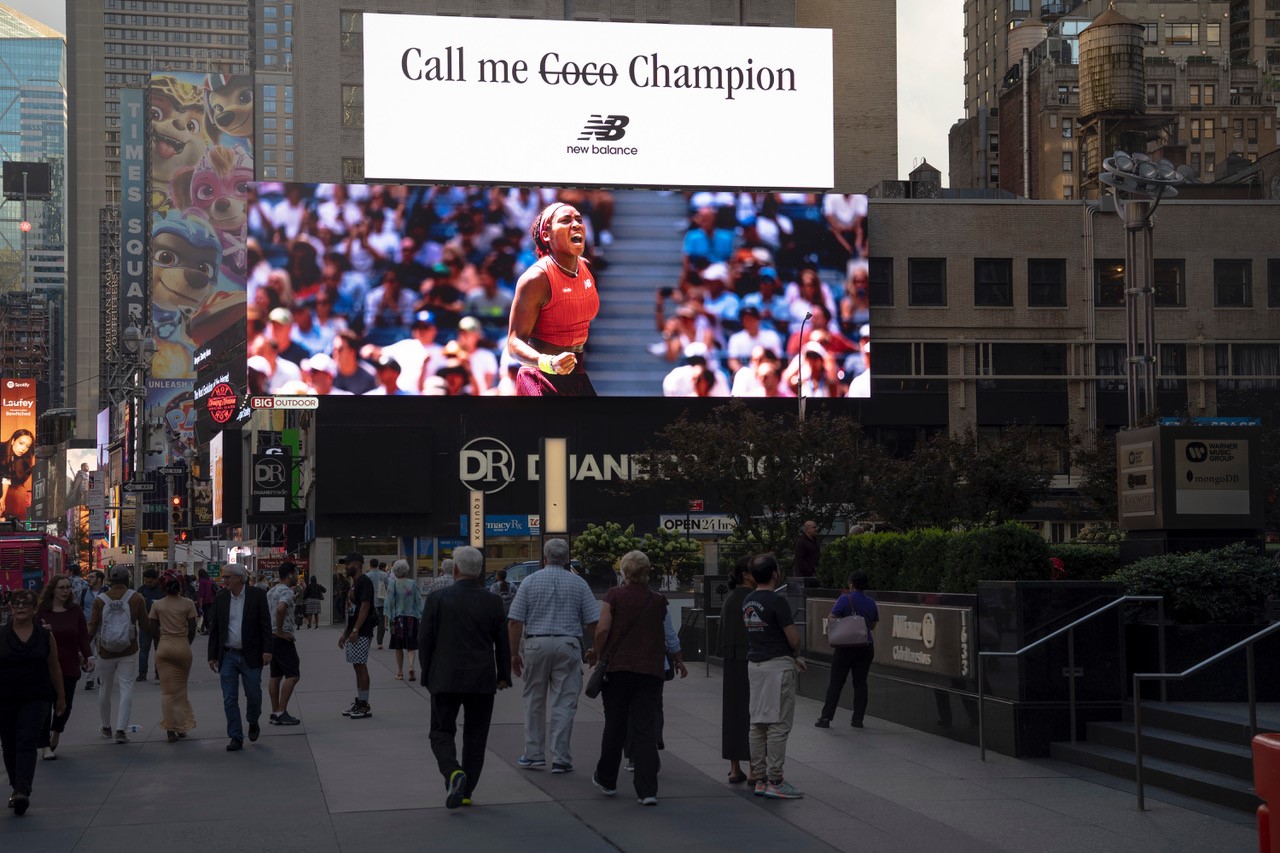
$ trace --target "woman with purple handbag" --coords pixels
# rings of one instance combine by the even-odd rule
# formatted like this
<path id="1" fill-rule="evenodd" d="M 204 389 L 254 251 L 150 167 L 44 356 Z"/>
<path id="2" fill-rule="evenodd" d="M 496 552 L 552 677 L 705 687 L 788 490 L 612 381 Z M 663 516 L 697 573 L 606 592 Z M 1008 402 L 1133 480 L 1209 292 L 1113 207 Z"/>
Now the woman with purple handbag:
<path id="1" fill-rule="evenodd" d="M 828 635 L 833 651 L 830 680 L 822 713 L 815 726 L 828 729 L 836 711 L 845 680 L 852 677 L 854 693 L 854 705 L 851 726 L 862 729 L 868 698 L 867 676 L 874 656 L 873 633 L 879 618 L 876 602 L 865 594 L 869 581 L 865 572 L 855 570 L 849 578 L 849 591 L 841 595 L 832 609 L 829 622 Z"/>

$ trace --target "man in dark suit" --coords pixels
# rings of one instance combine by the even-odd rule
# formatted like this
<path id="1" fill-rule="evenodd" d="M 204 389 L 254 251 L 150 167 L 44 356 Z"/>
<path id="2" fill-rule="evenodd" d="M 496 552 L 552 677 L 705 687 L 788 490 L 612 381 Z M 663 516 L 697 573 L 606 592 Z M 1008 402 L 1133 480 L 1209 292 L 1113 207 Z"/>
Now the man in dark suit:
<path id="1" fill-rule="evenodd" d="M 249 741 L 256 741 L 260 733 L 259 721 L 262 702 L 262 668 L 272 660 L 273 638 L 266 592 L 247 585 L 247 571 L 243 565 L 231 564 L 223 567 L 222 574 L 226 581 L 226 589 L 218 593 L 212 608 L 207 655 L 209 667 L 220 675 L 229 740 L 226 750 L 232 752 L 242 750 L 244 737 L 239 706 L 239 684 L 244 683 Z"/>
<path id="2" fill-rule="evenodd" d="M 483 569 L 483 555 L 473 547 L 463 547 L 453 551 L 455 583 L 427 597 L 420 633 L 421 682 L 432 696 L 430 741 L 447 789 L 446 808 L 468 805 L 482 770 L 496 691 L 508 688 L 511 681 L 511 655 L 502 600 L 484 589 L 478 581 Z M 460 708 L 465 710 L 462 761 L 458 761 L 456 745 L 457 716 Z"/>

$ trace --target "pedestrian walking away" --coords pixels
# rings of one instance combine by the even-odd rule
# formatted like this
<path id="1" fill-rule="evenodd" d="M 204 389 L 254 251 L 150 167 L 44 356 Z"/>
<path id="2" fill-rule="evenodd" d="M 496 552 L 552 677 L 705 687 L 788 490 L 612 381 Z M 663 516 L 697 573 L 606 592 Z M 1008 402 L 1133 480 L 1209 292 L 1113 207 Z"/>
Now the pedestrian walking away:
<path id="1" fill-rule="evenodd" d="M 423 684 L 431 694 L 430 742 L 446 787 L 446 808 L 470 805 L 482 771 L 496 691 L 505 689 L 511 684 L 511 654 L 502 603 L 483 588 L 478 580 L 483 570 L 483 554 L 473 547 L 462 547 L 454 550 L 456 583 L 427 598 L 421 626 L 420 660 Z M 456 740 L 458 710 L 464 713 L 462 757 L 459 763 Z"/>
<path id="2" fill-rule="evenodd" d="M 318 628 L 319 617 L 322 610 L 322 603 L 327 590 L 313 574 L 308 580 L 304 591 L 305 611 L 305 622 L 307 630 Z"/>
<path id="3" fill-rule="evenodd" d="M 876 602 L 865 594 L 869 581 L 866 572 L 854 571 L 849 579 L 849 590 L 838 598 L 830 613 L 832 617 L 841 618 L 860 617 L 866 621 L 867 641 L 864 645 L 839 646 L 834 644 L 829 684 L 821 716 L 815 725 L 820 728 L 828 728 L 834 717 L 845 680 L 852 679 L 854 703 L 851 725 L 855 728 L 863 728 L 868 699 L 867 677 L 874 657 L 873 632 L 879 620 Z"/>
<path id="4" fill-rule="evenodd" d="M 77 601 L 81 604 L 85 621 L 87 626 L 92 616 L 95 601 L 98 594 L 103 588 L 105 580 L 105 575 L 102 571 L 94 570 L 89 573 L 86 581 L 87 587 L 87 595 L 82 591 L 77 591 Z M 86 679 L 84 689 L 89 690 L 94 689 L 96 682 L 95 673 L 91 671 Z M 97 650 L 96 639 L 90 634 L 90 647 L 96 660 Z"/>
<path id="5" fill-rule="evenodd" d="M 168 570 L 162 574 L 157 585 L 166 596 L 153 604 L 150 613 L 150 635 L 154 638 L 156 663 L 161 693 L 161 728 L 165 730 L 168 742 L 173 743 L 186 736 L 196 725 L 195 715 L 188 696 L 188 685 L 193 662 L 192 645 L 196 632 L 197 610 L 193 601 L 186 596 L 186 579 L 179 571 Z"/>
<path id="6" fill-rule="evenodd" d="M 202 568 L 198 572 L 196 601 L 200 614 L 200 634 L 208 635 L 211 610 L 217 592 L 216 585 L 206 570 Z"/>
<path id="7" fill-rule="evenodd" d="M 138 671 L 136 681 L 141 682 L 146 682 L 150 663 L 150 654 L 156 639 L 152 635 L 150 629 L 150 612 L 154 603 L 164 598 L 165 594 L 159 582 L 159 572 L 153 568 L 149 568 L 143 571 L 143 585 L 138 589 L 138 594 L 142 597 L 148 617 L 140 631 L 139 640 Z"/>
<path id="8" fill-rule="evenodd" d="M 385 569 L 385 564 L 376 559 L 370 559 L 370 569 L 365 573 L 373 585 L 374 591 L 374 606 L 376 622 L 376 646 L 378 650 L 383 649 L 385 636 L 386 622 L 385 603 L 388 589 L 389 577 L 388 573 Z"/>
<path id="9" fill-rule="evenodd" d="M 39 598 L 37 620 L 42 627 L 52 631 L 58 650 L 65 706 L 61 713 L 51 713 L 40 738 L 41 756 L 44 760 L 56 760 L 60 739 L 70 715 L 78 679 L 82 671 L 90 671 L 94 666 L 89 642 L 87 623 L 80 605 L 74 598 L 74 578 L 66 575 L 54 575 Z"/>
<path id="10" fill-rule="evenodd" d="M 512 651 L 512 672 L 524 680 L 522 691 L 524 714 L 525 749 L 517 764 L 531 770 L 546 767 L 548 704 L 552 774 L 572 772 L 571 737 L 578 699 L 582 689 L 583 627 L 589 635 L 595 633 L 601 610 L 586 581 L 569 570 L 570 547 L 564 539 L 548 539 L 543 548 L 544 568 L 529 575 L 520 585 L 508 615 L 509 639 Z M 595 664 L 595 651 L 586 651 L 587 663 Z"/>
<path id="11" fill-rule="evenodd" d="M 396 680 L 404 680 L 404 660 L 407 654 L 409 661 L 409 681 L 415 680 L 415 658 L 418 652 L 419 642 L 420 620 L 423 614 L 424 600 L 414 580 L 408 577 L 409 569 L 408 562 L 402 559 L 395 562 L 392 569 L 392 578 L 388 586 L 384 608 L 391 632 L 390 647 L 395 651 L 396 663 Z"/>
<path id="12" fill-rule="evenodd" d="M 750 557 L 744 556 L 737 561 L 730 579 L 731 589 L 722 606 L 719 637 L 719 653 L 723 661 L 722 696 L 722 757 L 730 762 L 728 781 L 732 784 L 747 782 L 753 785 L 758 780 L 743 771 L 742 762 L 750 763 L 750 689 L 748 671 L 748 645 L 746 629 L 743 620 L 743 607 L 747 596 L 754 588 L 755 582 L 749 570 Z"/>
<path id="13" fill-rule="evenodd" d="M 139 643 L 146 617 L 146 608 L 141 596 L 128 588 L 130 570 L 128 566 L 118 565 L 111 569 L 109 589 L 98 593 L 88 626 L 90 637 L 97 642 L 96 673 L 100 683 L 98 702 L 101 735 L 121 744 L 128 742 L 127 731 L 131 714 Z M 112 710 L 113 697 L 117 699 L 114 716 Z"/>
<path id="14" fill-rule="evenodd" d="M 210 669 L 219 673 L 229 741 L 226 748 L 230 752 L 242 750 L 245 736 L 239 704 L 239 689 L 243 686 L 245 697 L 245 719 L 248 723 L 248 739 L 252 742 L 259 738 L 262 697 L 262 668 L 271 662 L 274 642 L 266 592 L 248 585 L 248 570 L 241 564 L 228 564 L 222 569 L 227 587 L 217 595 L 212 609 L 207 654 Z"/>
<path id="15" fill-rule="evenodd" d="M 370 685 L 367 663 L 375 626 L 376 616 L 374 610 L 375 592 L 373 584 L 363 571 L 364 559 L 360 553 L 352 553 L 347 556 L 345 563 L 346 574 L 351 583 L 347 598 L 347 625 L 338 642 L 338 647 L 344 649 L 347 662 L 354 667 L 357 691 L 353 704 L 341 713 L 352 719 L 360 719 L 372 716 L 371 707 L 368 700 Z"/>
<path id="16" fill-rule="evenodd" d="M 17 589 L 11 593 L 9 603 L 12 613 L 11 620 L 0 629 L 0 749 L 11 789 L 8 805 L 19 817 L 28 810 L 36 770 L 38 742 L 52 710 L 61 716 L 65 711 L 66 703 L 57 643 L 53 633 L 35 622 L 37 597 L 33 590 Z"/>
<path id="17" fill-rule="evenodd" d="M 300 724 L 300 720 L 288 713 L 288 705 L 300 677 L 300 661 L 295 642 L 295 622 L 293 616 L 295 601 L 294 589 L 298 579 L 298 568 L 291 560 L 280 564 L 278 572 L 278 582 L 267 592 L 268 606 L 272 623 L 273 643 L 268 691 L 272 707 L 269 723 L 275 725 L 292 726 Z"/>
<path id="18" fill-rule="evenodd" d="M 784 778 L 786 745 L 793 723 L 798 672 L 806 671 L 805 662 L 796 656 L 801 641 L 788 602 L 774 591 L 779 583 L 778 564 L 773 554 L 762 554 L 753 558 L 749 566 L 757 587 L 744 600 L 743 619 L 747 634 L 751 729 L 749 735 L 752 777 L 758 780 L 755 784 L 755 795 L 779 799 L 798 799 L 804 795 Z"/>
<path id="19" fill-rule="evenodd" d="M 649 589 L 650 561 L 644 553 L 638 550 L 627 553 L 619 560 L 625 583 L 606 592 L 593 643 L 600 652 L 600 664 L 607 672 L 602 694 L 605 716 L 600 756 L 591 782 L 607 796 L 614 796 L 624 744 L 629 744 L 629 753 L 634 766 L 633 787 L 641 805 L 656 805 L 658 785 L 658 722 L 668 646 L 665 625 L 668 604 L 665 597 Z M 677 651 L 672 663 L 684 677 L 688 674 Z"/>

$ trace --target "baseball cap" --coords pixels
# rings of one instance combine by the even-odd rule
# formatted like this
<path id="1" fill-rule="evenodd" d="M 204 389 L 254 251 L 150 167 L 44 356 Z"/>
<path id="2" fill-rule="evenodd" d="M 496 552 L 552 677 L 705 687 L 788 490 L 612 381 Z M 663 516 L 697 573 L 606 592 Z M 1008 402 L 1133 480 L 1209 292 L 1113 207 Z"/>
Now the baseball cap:
<path id="1" fill-rule="evenodd" d="M 864 324 L 860 326 L 859 334 L 861 338 L 869 338 L 871 335 L 871 328 L 870 324 Z"/>
<path id="2" fill-rule="evenodd" d="M 820 344 L 816 342 L 810 342 L 805 347 L 804 351 L 806 355 L 810 354 L 814 354 L 824 358 L 827 353 L 824 347 Z"/>
<path id="3" fill-rule="evenodd" d="M 303 368 L 312 371 L 319 371 L 327 373 L 335 377 L 337 373 L 337 366 L 335 361 L 328 355 L 324 353 L 319 353 L 309 358 Z"/>
<path id="4" fill-rule="evenodd" d="M 706 267 L 700 274 L 701 278 L 705 281 L 714 280 L 725 282 L 729 281 L 729 268 L 723 263 L 713 263 Z"/>
<path id="5" fill-rule="evenodd" d="M 110 569 L 110 578 L 112 582 L 127 582 L 130 578 L 132 574 L 131 569 L 125 565 L 116 565 Z"/>
<path id="6" fill-rule="evenodd" d="M 401 368 L 397 361 L 387 356 L 381 356 L 376 362 L 376 366 L 378 370 L 387 369 L 391 369 L 399 373 Z"/>
<path id="7" fill-rule="evenodd" d="M 707 346 L 701 342 L 695 341 L 686 345 L 684 349 L 683 354 L 686 359 L 706 359 L 708 352 Z"/>
<path id="8" fill-rule="evenodd" d="M 291 313 L 288 309 L 281 307 L 277 307 L 269 313 L 268 318 L 270 322 L 280 325 L 289 325 L 294 321 Z"/>
<path id="9" fill-rule="evenodd" d="M 434 314 L 430 311 L 425 310 L 419 312 L 415 315 L 412 327 L 417 328 L 435 325 Z"/>
<path id="10" fill-rule="evenodd" d="M 740 316 L 752 316 L 758 318 L 760 317 L 760 311 L 755 305 L 749 305 L 743 307 L 740 312 Z"/>
<path id="11" fill-rule="evenodd" d="M 480 332 L 482 328 L 480 321 L 476 318 L 472 316 L 465 316 L 459 322 L 458 327 L 459 331 L 474 332 Z"/>
<path id="12" fill-rule="evenodd" d="M 776 268 L 771 266 L 767 266 L 760 269 L 758 274 L 759 278 L 768 278 L 777 281 L 778 277 Z"/>
<path id="13" fill-rule="evenodd" d="M 272 372 L 270 364 L 265 357 L 258 355 L 250 357 L 247 362 L 248 369 L 253 370 L 269 377 Z"/>

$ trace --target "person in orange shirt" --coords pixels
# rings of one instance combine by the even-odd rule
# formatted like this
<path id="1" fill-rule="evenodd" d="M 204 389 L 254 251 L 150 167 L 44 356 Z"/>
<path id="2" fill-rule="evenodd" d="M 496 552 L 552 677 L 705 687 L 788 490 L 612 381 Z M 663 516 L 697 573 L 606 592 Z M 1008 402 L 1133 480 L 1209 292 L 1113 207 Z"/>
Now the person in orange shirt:
<path id="1" fill-rule="evenodd" d="M 516 396 L 597 396 L 583 365 L 583 353 L 591 322 L 599 312 L 600 302 L 595 280 L 583 255 L 586 245 L 584 218 L 575 207 L 555 202 L 543 210 L 532 224 L 531 233 L 539 260 L 524 273 L 517 283 L 509 321 L 508 352 L 521 366 L 516 379 Z"/>

